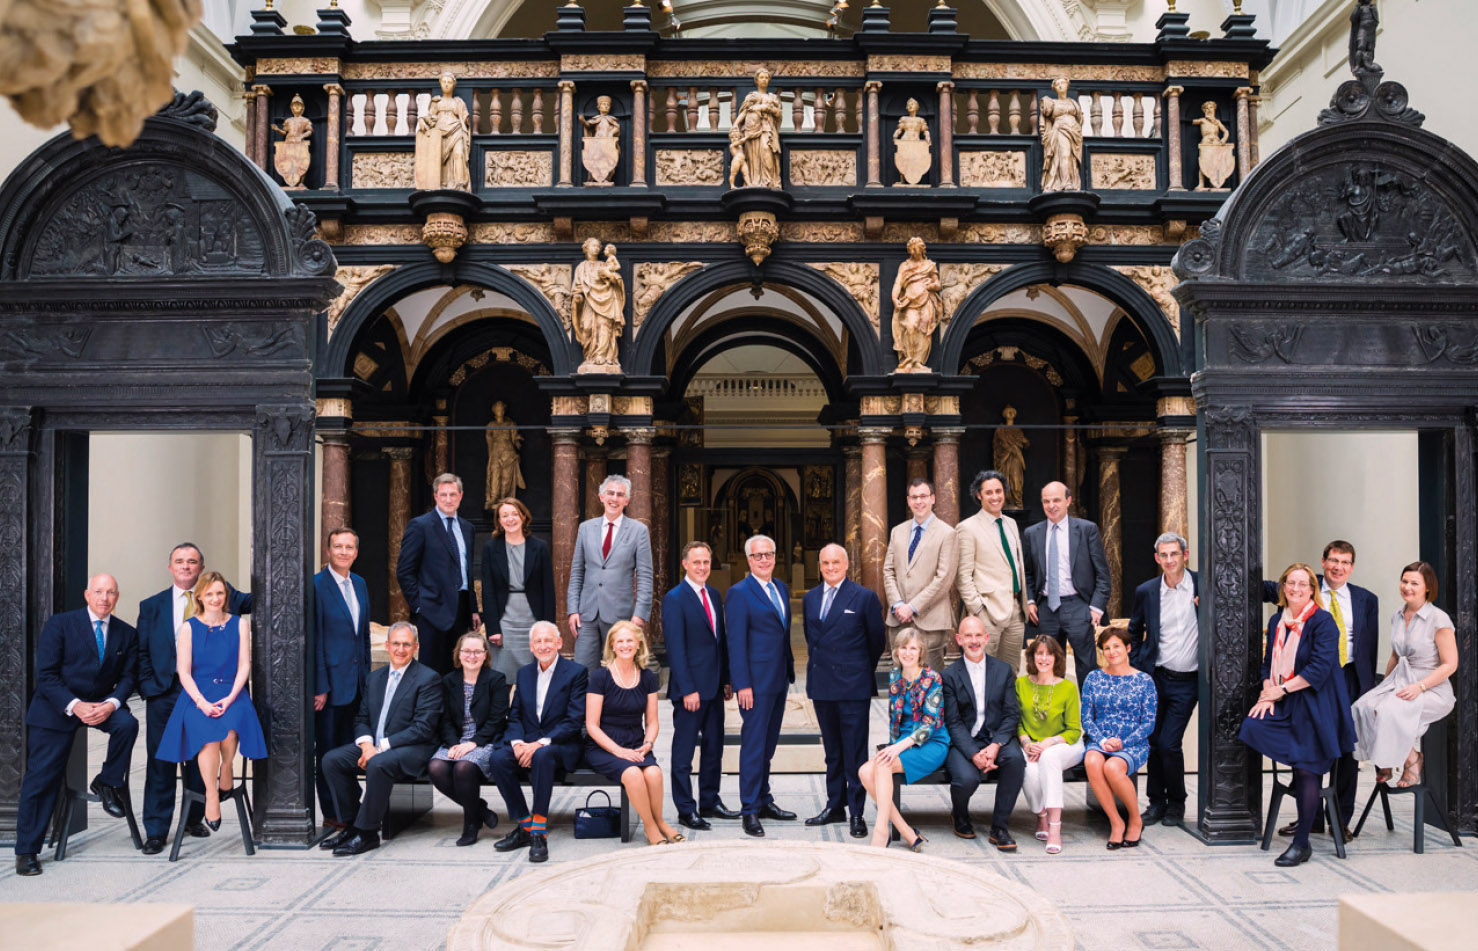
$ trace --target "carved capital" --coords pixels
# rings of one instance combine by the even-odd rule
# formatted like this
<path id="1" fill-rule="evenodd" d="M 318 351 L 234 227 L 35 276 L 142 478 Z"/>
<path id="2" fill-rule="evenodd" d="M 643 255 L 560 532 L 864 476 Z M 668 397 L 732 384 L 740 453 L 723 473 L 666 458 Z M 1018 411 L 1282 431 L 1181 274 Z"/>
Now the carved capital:
<path id="1" fill-rule="evenodd" d="M 345 91 L 341 85 L 335 82 L 331 82 L 323 85 L 323 89 L 331 96 L 342 97 L 345 95 Z"/>
<path id="2" fill-rule="evenodd" d="M 878 80 L 869 80 L 864 83 L 864 91 L 868 93 L 876 93 L 882 89 L 882 82 Z"/>
<path id="3" fill-rule="evenodd" d="M 1237 99 L 1246 99 L 1252 96 L 1253 92 L 1252 87 L 1238 87 L 1234 92 L 1234 97 Z"/>
<path id="4" fill-rule="evenodd" d="M 270 97 L 272 94 L 272 89 L 267 84 L 255 84 L 251 86 L 251 93 L 258 97 Z"/>
<path id="5" fill-rule="evenodd" d="M 640 94 L 645 93 L 649 87 L 648 81 L 644 79 L 635 79 L 630 81 L 630 87 L 636 92 Z"/>
<path id="6" fill-rule="evenodd" d="M 571 93 L 575 88 L 575 82 L 572 80 L 560 80 L 557 84 L 558 89 L 564 93 Z"/>
<path id="7" fill-rule="evenodd" d="M 1208 449 L 1251 451 L 1258 430 L 1254 413 L 1248 405 L 1235 405 L 1218 406 L 1208 409 L 1205 414 Z"/>
<path id="8" fill-rule="evenodd" d="M 315 412 L 312 406 L 294 403 L 279 404 L 261 404 L 256 407 L 256 425 L 254 435 L 254 440 L 262 440 L 262 451 L 269 455 L 287 453 L 307 453 L 311 448 Z"/>
<path id="9" fill-rule="evenodd" d="M 352 400 L 337 398 L 329 399 L 325 398 L 315 400 L 315 408 L 316 416 L 321 419 L 328 418 L 334 418 L 353 419 Z"/>
<path id="10" fill-rule="evenodd" d="M 1194 416 L 1196 412 L 1196 404 L 1194 398 L 1190 396 L 1173 396 L 1160 398 L 1156 405 L 1156 417 Z"/>
<path id="11" fill-rule="evenodd" d="M 1179 85 L 1169 85 L 1162 92 L 1162 97 L 1167 98 L 1177 98 L 1185 92 L 1184 87 Z"/>

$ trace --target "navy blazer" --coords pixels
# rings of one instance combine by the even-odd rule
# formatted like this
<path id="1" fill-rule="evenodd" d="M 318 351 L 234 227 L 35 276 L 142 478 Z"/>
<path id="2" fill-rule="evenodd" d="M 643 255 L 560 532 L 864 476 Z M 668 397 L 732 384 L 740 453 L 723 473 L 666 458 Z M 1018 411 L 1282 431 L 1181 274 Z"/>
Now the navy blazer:
<path id="1" fill-rule="evenodd" d="M 349 577 L 359 608 L 359 622 L 355 624 L 338 582 L 326 566 L 315 577 L 315 679 L 314 694 L 328 694 L 328 705 L 344 706 L 357 701 L 371 668 L 368 589 L 363 578 L 351 572 Z"/>
<path id="2" fill-rule="evenodd" d="M 662 623 L 670 670 L 668 696 L 676 706 L 688 694 L 697 692 L 702 700 L 711 700 L 719 695 L 723 686 L 729 682 L 729 663 L 723 599 L 715 587 L 704 585 L 714 614 L 715 627 L 711 628 L 698 595 L 685 579 L 664 596 L 662 603 Z"/>
<path id="3" fill-rule="evenodd" d="M 1094 522 L 1069 516 L 1069 565 L 1076 594 L 1101 612 L 1106 612 L 1111 591 L 1110 569 L 1098 526 Z M 1049 521 L 1044 520 L 1028 527 L 1022 534 L 1022 541 L 1028 601 L 1045 603 L 1043 592 L 1046 584 L 1046 534 Z"/>
<path id="4" fill-rule="evenodd" d="M 135 688 L 138 643 L 137 630 L 113 614 L 108 620 L 104 655 L 99 659 L 93 628 L 86 609 L 78 609 L 54 615 L 45 623 L 37 646 L 36 688 L 27 712 L 26 724 L 42 728 L 65 731 L 82 725 L 80 720 L 66 713 L 66 708 L 74 699 L 92 703 L 115 698 L 122 709 Z"/>
<path id="5" fill-rule="evenodd" d="M 1161 600 L 1160 591 L 1163 575 L 1158 575 L 1136 587 L 1134 605 L 1127 633 L 1129 639 L 1130 663 L 1137 669 L 1152 673 L 1158 662 L 1159 653 L 1160 615 Z M 1197 572 L 1186 569 L 1192 583 L 1193 596 L 1199 597 Z"/>
<path id="6" fill-rule="evenodd" d="M 504 742 L 510 745 L 515 741 L 532 742 L 548 737 L 559 758 L 560 764 L 567 771 L 577 768 L 581 753 L 580 741 L 584 731 L 588 672 L 585 667 L 558 655 L 554 662 L 554 670 L 547 693 L 542 718 L 537 711 L 537 660 L 520 668 L 516 680 L 517 685 Z"/>
<path id="7" fill-rule="evenodd" d="M 471 741 L 480 746 L 498 741 L 506 731 L 510 704 L 510 689 L 503 674 L 485 666 L 479 673 L 471 696 L 470 712 L 475 731 Z M 460 743 L 466 709 L 464 672 L 459 668 L 443 676 L 442 681 L 444 707 L 440 730 L 442 743 L 449 747 Z"/>
<path id="8" fill-rule="evenodd" d="M 506 539 L 500 534 L 488 540 L 483 547 L 481 568 L 482 586 L 482 619 L 489 634 L 501 633 L 500 622 L 506 608 L 510 585 Z M 554 578 L 550 548 L 542 539 L 525 535 L 524 552 L 524 576 L 521 581 L 530 609 L 536 620 L 555 621 Z"/>
<path id="9" fill-rule="evenodd" d="M 386 716 L 384 736 L 392 750 L 408 746 L 433 744 L 436 740 L 443 706 L 441 679 L 435 670 L 418 661 L 412 660 L 405 669 Z M 355 726 L 355 737 L 373 736 L 380 716 L 391 667 L 387 664 L 370 674 L 361 698 Z"/>
<path id="10" fill-rule="evenodd" d="M 429 512 L 411 519 L 406 526 L 396 567 L 396 577 L 410 610 L 423 617 L 438 630 L 449 630 L 455 625 L 464 566 L 470 592 L 474 575 L 472 571 L 473 531 L 471 523 L 457 515 L 456 523 L 465 543 L 465 565 L 459 565 L 459 552 L 456 543 L 447 533 L 442 512 L 434 508 Z"/>
<path id="11" fill-rule="evenodd" d="M 827 586 L 819 584 L 809 590 L 802 599 L 804 632 L 808 648 L 806 691 L 809 698 L 822 701 L 863 700 L 876 696 L 876 669 L 886 641 L 882 604 L 874 592 L 845 578 L 839 586 L 825 621 L 820 616 Z"/>
<path id="12" fill-rule="evenodd" d="M 178 689 L 176 642 L 178 629 L 173 622 L 173 586 L 142 601 L 137 615 L 138 645 L 138 671 L 137 686 L 140 694 L 146 699 L 154 699 Z M 227 610 L 230 615 L 252 614 L 253 600 L 252 594 L 237 591 L 228 584 Z"/>
<path id="13" fill-rule="evenodd" d="M 1352 609 L 1355 615 L 1355 631 L 1353 649 L 1348 661 L 1355 665 L 1358 688 L 1356 696 L 1350 698 L 1351 702 L 1371 689 L 1376 683 L 1377 673 L 1379 630 L 1379 614 L 1378 597 L 1368 589 L 1346 582 L 1350 592 Z M 1276 604 L 1278 599 L 1278 583 L 1274 580 L 1264 580 L 1262 584 L 1262 599 L 1264 603 Z M 1315 582 L 1323 587 L 1323 574 L 1318 574 Z"/>
<path id="14" fill-rule="evenodd" d="M 725 609 L 731 680 L 734 691 L 749 689 L 761 694 L 783 694 L 795 680 L 794 660 L 790 642 L 791 613 L 788 589 L 783 583 L 773 579 L 784 610 L 784 621 L 779 617 L 772 603 L 757 581 L 750 574 L 728 590 Z"/>
<path id="15" fill-rule="evenodd" d="M 1003 745 L 1018 744 L 1018 730 L 1021 717 L 1020 703 L 1016 691 L 1016 675 L 1012 665 L 986 654 L 985 699 L 985 715 L 979 736 L 971 733 L 977 713 L 975 696 L 964 657 L 948 666 L 942 676 L 944 699 L 944 717 L 952 745 L 970 758 L 991 742 Z"/>

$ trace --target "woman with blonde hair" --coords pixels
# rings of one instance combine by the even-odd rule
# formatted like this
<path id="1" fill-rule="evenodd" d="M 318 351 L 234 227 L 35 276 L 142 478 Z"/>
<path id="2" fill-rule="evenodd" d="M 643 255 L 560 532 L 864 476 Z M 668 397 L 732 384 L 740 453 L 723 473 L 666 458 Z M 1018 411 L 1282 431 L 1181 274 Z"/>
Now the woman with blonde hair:
<path id="1" fill-rule="evenodd" d="M 926 839 L 915 831 L 893 807 L 894 774 L 902 773 L 904 783 L 916 781 L 938 770 L 949 752 L 949 736 L 944 719 L 943 683 L 940 674 L 923 663 L 924 643 L 916 630 L 908 629 L 894 641 L 893 656 L 896 665 L 890 674 L 889 691 L 889 743 L 881 747 L 872 759 L 859 768 L 859 779 L 878 806 L 872 843 L 885 848 L 890 842 L 890 823 L 911 851 L 919 852 Z"/>

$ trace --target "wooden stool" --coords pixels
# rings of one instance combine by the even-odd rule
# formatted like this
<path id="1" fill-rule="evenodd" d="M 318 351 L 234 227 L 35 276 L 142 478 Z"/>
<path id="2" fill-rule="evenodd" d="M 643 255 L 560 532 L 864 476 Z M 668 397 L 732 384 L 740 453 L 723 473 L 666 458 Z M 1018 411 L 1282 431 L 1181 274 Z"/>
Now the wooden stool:
<path id="1" fill-rule="evenodd" d="M 247 855 L 254 855 L 255 851 L 250 813 L 250 803 L 247 784 L 248 777 L 244 774 L 229 791 L 219 791 L 222 807 L 229 800 L 235 800 L 242 841 Z M 173 862 L 178 860 L 184 836 L 190 805 L 198 802 L 203 806 L 206 800 L 205 794 L 190 789 L 182 783 L 187 764 L 181 763 L 181 787 L 183 791 L 177 824 L 168 861 Z"/>
<path id="2" fill-rule="evenodd" d="M 1414 828 L 1413 851 L 1420 854 L 1424 851 L 1425 804 L 1430 801 L 1433 814 L 1451 838 L 1454 845 L 1461 848 L 1462 844 L 1457 834 L 1452 828 L 1445 813 L 1432 790 L 1423 782 L 1404 787 L 1391 785 L 1386 782 L 1377 782 L 1354 830 L 1355 836 L 1359 835 L 1376 800 L 1380 799 L 1387 829 L 1394 830 L 1389 799 L 1395 795 L 1409 794 L 1413 796 L 1414 808 Z"/>
<path id="3" fill-rule="evenodd" d="M 1342 859 L 1346 858 L 1346 853 L 1343 834 L 1343 827 L 1339 820 L 1336 789 L 1338 768 L 1337 759 L 1328 774 L 1329 780 L 1321 787 L 1320 795 L 1328 828 L 1334 841 L 1337 856 Z M 1284 796 L 1294 797 L 1292 782 L 1285 783 L 1278 778 L 1278 763 L 1273 761 L 1273 787 L 1261 847 L 1262 851 L 1268 851 L 1275 831 L 1280 802 Z"/>

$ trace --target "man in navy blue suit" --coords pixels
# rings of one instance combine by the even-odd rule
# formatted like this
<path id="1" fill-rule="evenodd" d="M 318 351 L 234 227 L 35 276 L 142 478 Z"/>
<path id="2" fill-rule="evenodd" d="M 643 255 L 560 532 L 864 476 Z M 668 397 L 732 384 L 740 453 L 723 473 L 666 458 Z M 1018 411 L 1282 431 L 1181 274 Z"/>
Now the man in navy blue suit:
<path id="1" fill-rule="evenodd" d="M 1149 738 L 1147 793 L 1149 804 L 1142 817 L 1145 824 L 1179 825 L 1183 823 L 1187 793 L 1184 778 L 1183 737 L 1198 700 L 1198 594 L 1196 573 L 1186 569 L 1188 546 L 1184 537 L 1169 531 L 1158 537 L 1153 550 L 1163 574 L 1137 587 L 1128 633 L 1131 665 L 1154 676 L 1158 705 L 1155 727 Z"/>
<path id="2" fill-rule="evenodd" d="M 812 588 L 803 598 L 803 621 L 808 650 L 806 690 L 812 700 L 821 733 L 826 767 L 827 802 L 821 813 L 806 820 L 808 827 L 850 820 L 850 836 L 863 839 L 868 833 L 863 813 L 867 794 L 859 779 L 859 769 L 868 759 L 867 744 L 871 700 L 876 694 L 875 671 L 886 641 L 882 604 L 874 592 L 847 579 L 849 560 L 844 547 L 834 543 L 823 547 L 818 557 L 823 584 Z"/>
<path id="3" fill-rule="evenodd" d="M 322 766 L 324 756 L 331 750 L 353 742 L 356 713 L 371 665 L 368 589 L 363 578 L 349 571 L 358 554 L 358 535 L 352 528 L 342 527 L 328 533 L 328 564 L 315 576 L 315 676 L 314 680 L 315 742 L 318 765 L 317 788 L 325 826 L 341 829 L 354 817 L 339 817 Z"/>
<path id="4" fill-rule="evenodd" d="M 711 547 L 704 541 L 691 541 L 683 548 L 682 559 L 685 578 L 663 597 L 662 614 L 670 671 L 668 695 L 673 704 L 673 737 L 671 749 L 672 798 L 681 824 L 698 831 L 712 828 L 707 818 L 739 818 L 739 813 L 725 807 L 719 796 L 724 735 L 724 704 L 731 696 L 723 606 L 719 591 L 706 584 L 711 570 Z M 696 802 L 691 787 L 692 763 L 695 747 L 700 747 L 699 793 Z"/>
<path id="5" fill-rule="evenodd" d="M 442 473 L 433 482 L 434 510 L 410 520 L 405 527 L 395 574 L 421 638 L 423 661 L 443 676 L 453 668 L 452 647 L 463 632 L 479 629 L 480 621 L 471 598 L 473 531 L 471 523 L 457 514 L 463 495 L 463 480 L 451 473 Z"/>
<path id="6" fill-rule="evenodd" d="M 791 821 L 796 815 L 775 805 L 769 782 L 770 763 L 778 741 L 789 684 L 795 681 L 793 654 L 790 643 L 791 618 L 788 589 L 774 578 L 776 543 L 766 535 L 755 535 L 744 543 L 750 574 L 729 590 L 725 605 L 731 681 L 741 713 L 740 788 L 743 831 L 750 836 L 764 836 L 760 818 Z"/>
<path id="7" fill-rule="evenodd" d="M 561 634 L 554 623 L 540 620 L 530 628 L 530 647 L 536 661 L 520 668 L 516 678 L 516 690 L 503 745 L 495 751 L 491 760 L 493 779 L 515 824 L 513 830 L 493 845 L 500 853 L 529 847 L 529 862 L 541 863 L 548 860 L 547 817 L 557 771 L 572 771 L 579 765 L 589 671 L 584 666 L 560 656 Z M 528 781 L 532 798 L 531 810 L 519 784 Z"/>
<path id="8" fill-rule="evenodd" d="M 145 777 L 143 819 L 146 839 L 142 850 L 147 855 L 161 852 L 173 819 L 179 764 L 158 759 L 157 754 L 161 736 L 182 690 L 177 675 L 176 638 L 179 627 L 195 612 L 193 589 L 206 565 L 199 545 L 189 542 L 177 545 L 169 554 L 168 567 L 173 581 L 172 586 L 142 601 L 138 613 L 138 689 L 146 702 L 146 748 L 148 756 Z M 252 595 L 228 587 L 228 613 L 239 615 L 252 613 Z M 203 822 L 203 804 L 191 805 L 186 828 L 191 836 L 203 838 L 210 835 Z M 203 781 L 193 759 L 185 767 L 186 787 L 203 793 Z"/>
<path id="9" fill-rule="evenodd" d="M 107 573 L 92 577 L 84 594 L 87 608 L 54 615 L 46 622 L 37 646 L 36 689 L 27 712 L 27 758 L 18 807 L 15 850 L 17 875 L 41 875 L 38 855 L 78 725 L 97 728 L 110 736 L 104 765 L 90 786 L 109 815 L 121 818 L 125 813 L 121 792 L 140 725 L 124 704 L 135 688 L 138 644 L 136 629 L 111 615 L 118 599 L 117 582 Z"/>

